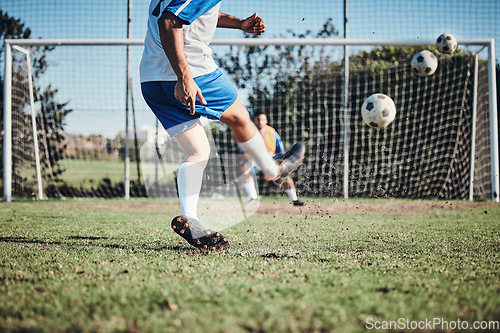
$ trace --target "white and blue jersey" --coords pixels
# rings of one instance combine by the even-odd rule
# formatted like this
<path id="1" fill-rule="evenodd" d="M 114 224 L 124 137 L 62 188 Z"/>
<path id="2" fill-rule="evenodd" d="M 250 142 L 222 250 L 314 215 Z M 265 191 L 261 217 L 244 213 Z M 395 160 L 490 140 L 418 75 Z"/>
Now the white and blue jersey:
<path id="1" fill-rule="evenodd" d="M 165 11 L 169 11 L 179 18 L 184 21 L 183 29 L 184 35 L 184 50 L 193 78 L 210 73 L 218 68 L 212 57 L 212 52 L 208 45 L 209 45 L 213 37 L 217 25 L 221 0 L 152 0 L 149 7 L 148 20 L 148 27 L 144 43 L 144 47 L 143 56 L 140 65 L 140 82 L 157 81 L 176 81 L 177 77 L 171 66 L 169 61 L 162 47 L 160 37 L 158 23 L 158 19 Z"/>
<path id="2" fill-rule="evenodd" d="M 218 68 L 212 57 L 212 52 L 209 46 L 218 23 L 220 0 L 152 0 L 149 9 L 148 28 L 144 44 L 144 49 L 140 67 L 141 91 L 146 102 L 163 126 L 172 137 L 190 127 L 197 122 L 200 116 L 215 120 L 219 120 L 223 112 L 237 100 L 237 91 L 235 87 Z M 183 20 L 184 51 L 194 80 L 199 87 L 208 104 L 204 105 L 196 99 L 195 115 L 191 115 L 189 108 L 175 98 L 175 88 L 177 77 L 163 49 L 159 34 L 158 19 L 166 10 Z"/>

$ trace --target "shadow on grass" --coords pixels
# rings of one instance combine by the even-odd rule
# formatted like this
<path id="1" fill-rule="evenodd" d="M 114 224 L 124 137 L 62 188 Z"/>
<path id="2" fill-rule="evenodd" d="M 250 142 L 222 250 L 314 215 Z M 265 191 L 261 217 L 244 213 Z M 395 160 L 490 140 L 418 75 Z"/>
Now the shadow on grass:
<path id="1" fill-rule="evenodd" d="M 113 243 L 93 242 L 98 241 L 109 240 L 109 237 L 79 236 L 68 236 L 64 238 L 72 241 L 67 242 L 52 240 L 48 240 L 36 239 L 18 236 L 12 237 L 0 237 L 0 243 L 18 243 L 29 244 L 52 245 L 58 245 L 70 247 L 94 247 L 114 249 L 119 249 L 131 251 L 138 251 L 142 250 L 151 251 L 165 251 L 184 252 L 188 253 L 190 252 L 194 253 L 203 252 L 188 245 L 183 246 L 181 245 L 177 245 L 153 246 L 149 244 L 142 244 L 128 245 Z M 74 240 L 79 241 L 86 241 L 84 242 L 75 242 Z"/>
<path id="2" fill-rule="evenodd" d="M 59 245 L 63 244 L 62 242 L 58 241 L 48 241 L 32 239 L 28 239 L 25 237 L 0 237 L 0 242 L 13 243 L 24 243 L 39 244 L 48 245 L 46 244 L 55 245 Z"/>

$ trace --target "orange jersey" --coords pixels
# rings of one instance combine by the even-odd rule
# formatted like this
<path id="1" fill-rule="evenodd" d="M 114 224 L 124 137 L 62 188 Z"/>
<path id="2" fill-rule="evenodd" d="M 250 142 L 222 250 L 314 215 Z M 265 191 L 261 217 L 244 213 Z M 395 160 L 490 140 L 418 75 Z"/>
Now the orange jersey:
<path id="1" fill-rule="evenodd" d="M 269 153 L 273 155 L 281 153 L 284 151 L 284 147 L 280 137 L 279 136 L 274 128 L 268 125 L 266 125 L 264 129 L 260 132 L 263 138 L 266 147 Z"/>

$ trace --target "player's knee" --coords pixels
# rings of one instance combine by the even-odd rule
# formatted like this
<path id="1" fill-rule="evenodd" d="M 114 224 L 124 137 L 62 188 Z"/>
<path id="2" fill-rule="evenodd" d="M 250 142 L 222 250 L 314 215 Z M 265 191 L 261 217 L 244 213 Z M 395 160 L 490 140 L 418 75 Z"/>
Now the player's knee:
<path id="1" fill-rule="evenodd" d="M 250 118 L 244 115 L 233 115 L 229 120 L 229 124 L 227 124 L 231 127 L 242 127 L 250 123 L 251 122 Z"/>
<path id="2" fill-rule="evenodd" d="M 202 165 L 204 167 L 206 167 L 207 164 L 210 156 L 210 149 L 208 149 L 202 152 L 198 155 L 198 163 Z"/>
<path id="3" fill-rule="evenodd" d="M 210 148 L 209 146 L 205 149 L 197 149 L 190 152 L 186 154 L 186 156 L 185 160 L 188 161 L 199 164 L 200 165 L 204 168 L 205 168 L 208 162 L 210 155 Z"/>
<path id="4" fill-rule="evenodd" d="M 225 111 L 220 119 L 223 123 L 224 123 L 231 127 L 240 127 L 248 125 L 251 121 L 248 112 L 244 109 L 241 110 L 229 110 Z"/>

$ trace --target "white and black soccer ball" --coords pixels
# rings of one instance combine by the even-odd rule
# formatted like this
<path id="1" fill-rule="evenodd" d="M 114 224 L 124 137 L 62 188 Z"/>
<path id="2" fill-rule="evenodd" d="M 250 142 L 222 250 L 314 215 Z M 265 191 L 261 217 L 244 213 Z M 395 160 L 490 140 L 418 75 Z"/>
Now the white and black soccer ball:
<path id="1" fill-rule="evenodd" d="M 437 48 L 439 52 L 446 54 L 450 54 L 454 52 L 457 48 L 457 41 L 455 37 L 451 34 L 447 33 L 443 33 L 437 38 L 436 43 L 436 48 Z"/>
<path id="2" fill-rule="evenodd" d="M 362 105 L 361 109 L 361 113 L 363 121 L 369 126 L 375 128 L 384 128 L 391 124 L 395 118 L 396 112 L 396 107 L 394 101 L 388 96 L 384 94 L 380 93 L 376 93 L 366 98 Z"/>
<path id="3" fill-rule="evenodd" d="M 420 76 L 429 76 L 433 74 L 436 70 L 438 66 L 438 61 L 436 56 L 431 52 L 427 50 L 423 50 L 416 53 L 413 57 L 411 63 L 411 67 L 414 73 Z"/>

